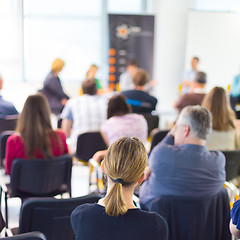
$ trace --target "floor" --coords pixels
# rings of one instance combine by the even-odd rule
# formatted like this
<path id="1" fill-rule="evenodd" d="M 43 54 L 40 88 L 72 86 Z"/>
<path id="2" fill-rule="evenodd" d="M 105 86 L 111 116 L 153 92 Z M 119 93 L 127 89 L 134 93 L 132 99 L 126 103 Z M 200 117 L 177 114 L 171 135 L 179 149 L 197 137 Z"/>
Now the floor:
<path id="1" fill-rule="evenodd" d="M 87 166 L 82 166 L 82 165 L 78 163 L 74 163 L 72 171 L 72 196 L 75 197 L 86 195 L 89 193 L 89 167 Z M 21 202 L 19 198 L 13 198 L 8 200 L 9 216 L 9 228 L 11 228 L 18 227 L 19 215 L 20 210 Z M 1 170 L 0 173 L 0 183 L 8 183 L 9 181 L 9 177 L 5 175 L 3 170 Z M 4 214 L 5 209 L 4 208 L 4 200 L 2 197 L 2 213 Z"/>

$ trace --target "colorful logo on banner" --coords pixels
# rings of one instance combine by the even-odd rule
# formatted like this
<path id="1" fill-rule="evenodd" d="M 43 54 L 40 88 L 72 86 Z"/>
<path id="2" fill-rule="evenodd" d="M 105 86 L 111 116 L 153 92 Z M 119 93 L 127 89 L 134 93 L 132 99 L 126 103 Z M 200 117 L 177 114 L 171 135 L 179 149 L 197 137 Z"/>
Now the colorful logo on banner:
<path id="1" fill-rule="evenodd" d="M 152 77 L 153 67 L 153 50 L 154 28 L 154 16 L 146 15 L 127 15 L 109 14 L 109 38 L 110 42 L 109 51 L 109 87 L 112 89 L 119 90 L 119 79 L 121 74 L 126 70 L 127 64 L 129 60 L 134 60 L 138 62 L 140 67 L 145 69 L 148 73 L 150 78 Z"/>

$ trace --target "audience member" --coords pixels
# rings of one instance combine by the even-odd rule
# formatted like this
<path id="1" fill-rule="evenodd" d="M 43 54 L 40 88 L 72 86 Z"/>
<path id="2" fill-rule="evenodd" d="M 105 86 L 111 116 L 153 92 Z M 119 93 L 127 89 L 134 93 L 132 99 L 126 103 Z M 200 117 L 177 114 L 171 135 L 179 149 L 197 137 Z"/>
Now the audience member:
<path id="1" fill-rule="evenodd" d="M 83 95 L 70 99 L 67 103 L 61 115 L 62 121 L 62 130 L 66 133 L 67 137 L 71 137 L 72 150 L 75 151 L 77 138 L 79 134 L 86 132 L 93 131 L 100 131 L 101 124 L 106 120 L 107 104 L 107 98 L 103 96 L 97 96 L 97 88 L 96 83 L 94 79 L 87 79 L 82 82 Z"/>
<path id="2" fill-rule="evenodd" d="M 94 204 L 85 204 L 78 207 L 74 210 L 71 216 L 71 221 L 76 239 L 101 239 L 110 240 L 119 239 L 130 240 L 134 239 L 165 240 L 168 238 L 168 230 L 166 222 L 161 216 L 155 213 L 141 210 L 136 207 L 133 202 L 133 192 L 135 187 L 143 181 L 144 177 L 144 170 L 147 164 L 147 152 L 142 142 L 136 138 L 123 137 L 111 145 L 102 163 L 102 168 L 108 179 L 108 187 L 106 196 Z"/>
<path id="3" fill-rule="evenodd" d="M 61 113 L 64 106 L 69 98 L 64 92 L 62 87 L 61 82 L 58 76 L 59 74 L 62 70 L 65 64 L 66 63 L 62 60 L 57 58 L 53 61 L 52 66 L 51 72 L 47 75 L 46 80 L 45 78 L 43 89 L 39 91 L 44 94 L 47 98 L 52 112 L 53 113 L 57 115 Z"/>
<path id="4" fill-rule="evenodd" d="M 0 118 L 4 118 L 9 115 L 17 115 L 18 113 L 18 112 L 12 103 L 9 102 L 4 100 L 0 94 Z M 3 86 L 3 79 L 0 73 L 0 90 L 2 90 Z"/>
<path id="5" fill-rule="evenodd" d="M 133 81 L 135 88 L 136 89 L 124 91 L 123 90 L 122 95 L 126 97 L 126 100 L 128 104 L 132 106 L 132 109 L 134 113 L 150 113 L 154 110 L 155 110 L 157 102 L 157 99 L 145 91 L 145 86 L 147 82 L 148 76 L 146 71 L 142 69 L 138 69 L 134 75 L 133 77 Z"/>
<path id="6" fill-rule="evenodd" d="M 230 100 L 231 106 L 234 111 L 236 111 L 236 109 L 235 109 L 237 104 L 240 103 L 240 74 L 236 75 L 233 79 L 232 86 L 231 84 Z"/>
<path id="7" fill-rule="evenodd" d="M 10 136 L 7 141 L 6 150 L 6 171 L 8 175 L 10 175 L 12 162 L 17 158 L 30 159 L 38 159 L 59 156 L 68 153 L 65 134 L 61 130 L 53 131 L 50 120 L 50 109 L 46 98 L 41 94 L 35 94 L 28 97 L 25 103 L 17 123 L 16 133 Z"/>
<path id="8" fill-rule="evenodd" d="M 240 200 L 237 200 L 233 205 L 233 207 L 230 214 L 231 215 L 230 226 L 230 231 L 234 237 L 238 238 L 239 240 L 240 236 Z"/>
<path id="9" fill-rule="evenodd" d="M 181 96 L 178 101 L 174 104 L 174 106 L 180 113 L 182 109 L 187 106 L 197 105 L 201 105 L 203 99 L 205 95 L 206 78 L 206 74 L 203 72 L 198 72 L 196 75 L 196 77 L 193 83 L 193 92 L 187 93 Z"/>
<path id="10" fill-rule="evenodd" d="M 189 106 L 184 108 L 180 114 L 175 126 L 171 131 L 158 145 L 154 147 L 149 160 L 149 167 L 146 168 L 146 180 L 140 189 L 140 202 L 144 207 L 149 208 L 152 200 L 163 195 L 167 195 L 193 197 L 202 197 L 216 194 L 223 186 L 225 179 L 225 158 L 222 152 L 216 151 L 208 152 L 205 146 L 207 138 L 211 131 L 211 122 L 212 124 L 211 114 L 208 109 L 198 106 Z"/>
<path id="11" fill-rule="evenodd" d="M 212 114 L 212 126 L 213 130 L 208 139 L 206 145 L 207 149 L 212 150 L 234 150 L 240 148 L 240 143 L 238 134 L 236 126 L 236 119 L 235 114 L 230 105 L 228 96 L 225 90 L 221 87 L 215 87 L 206 95 L 202 103 L 202 106 L 210 110 Z"/>
<path id="12" fill-rule="evenodd" d="M 147 122 L 143 116 L 138 114 L 131 113 L 131 107 L 126 103 L 125 99 L 122 95 L 118 94 L 110 98 L 108 103 L 107 116 L 108 119 L 104 122 L 101 128 L 101 133 L 108 147 L 109 146 L 118 139 L 122 137 L 136 137 L 145 143 L 147 140 L 147 135 L 148 129 Z"/>
<path id="13" fill-rule="evenodd" d="M 195 80 L 198 70 L 199 58 L 195 56 L 195 57 L 192 58 L 191 63 L 191 69 L 187 71 L 184 72 L 183 77 L 182 87 L 182 91 L 184 94 L 188 92 L 191 92 L 193 85 L 193 81 Z"/>

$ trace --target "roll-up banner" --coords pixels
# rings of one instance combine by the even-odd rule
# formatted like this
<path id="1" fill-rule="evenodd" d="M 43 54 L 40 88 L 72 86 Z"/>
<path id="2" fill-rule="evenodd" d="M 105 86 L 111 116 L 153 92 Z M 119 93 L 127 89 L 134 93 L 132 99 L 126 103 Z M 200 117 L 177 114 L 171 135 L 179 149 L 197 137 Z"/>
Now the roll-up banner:
<path id="1" fill-rule="evenodd" d="M 109 88 L 116 90 L 119 80 L 119 76 L 126 70 L 127 64 L 129 60 L 136 60 L 139 64 L 139 66 L 147 71 L 151 80 L 153 72 L 153 62 L 154 40 L 154 16 L 148 15 L 131 15 L 109 14 L 108 18 L 109 26 Z"/>

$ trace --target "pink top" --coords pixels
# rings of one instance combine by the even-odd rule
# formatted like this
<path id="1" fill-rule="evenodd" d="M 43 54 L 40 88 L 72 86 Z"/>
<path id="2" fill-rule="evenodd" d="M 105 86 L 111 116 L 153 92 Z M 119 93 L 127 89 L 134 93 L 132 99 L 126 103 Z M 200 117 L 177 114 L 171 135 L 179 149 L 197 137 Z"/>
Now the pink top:
<path id="1" fill-rule="evenodd" d="M 19 158 L 24 159 L 28 159 L 25 152 L 25 146 L 20 135 L 16 133 L 15 133 L 8 138 L 6 148 L 6 160 L 5 165 L 7 174 L 10 175 L 11 170 L 11 166 L 14 159 Z M 50 141 L 51 143 L 53 156 L 55 157 L 69 153 L 68 152 L 68 148 L 66 142 L 66 137 L 63 131 L 59 130 L 55 130 L 60 139 L 61 143 L 60 145 L 56 138 L 54 138 L 50 136 Z M 39 151 L 35 151 L 35 157 L 38 159 L 44 158 L 43 152 Z"/>
<path id="2" fill-rule="evenodd" d="M 122 116 L 114 116 L 104 122 L 101 128 L 101 130 L 106 136 L 108 140 L 109 145 L 110 145 L 117 140 L 122 137 L 135 137 L 139 139 L 144 143 L 148 140 L 147 139 L 148 128 L 146 119 L 141 115 L 133 113 L 129 113 Z"/>

